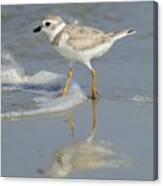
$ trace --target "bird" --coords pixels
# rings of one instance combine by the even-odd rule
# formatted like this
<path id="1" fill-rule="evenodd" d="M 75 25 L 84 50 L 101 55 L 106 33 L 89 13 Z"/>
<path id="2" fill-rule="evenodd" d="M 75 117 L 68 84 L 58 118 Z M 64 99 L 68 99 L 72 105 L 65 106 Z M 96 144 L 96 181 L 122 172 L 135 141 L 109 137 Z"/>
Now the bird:
<path id="1" fill-rule="evenodd" d="M 84 26 L 79 24 L 67 23 L 58 15 L 49 15 L 44 17 L 40 23 L 33 31 L 35 33 L 44 32 L 47 37 L 50 43 L 59 54 L 68 59 L 70 63 L 65 84 L 63 90 L 61 94 L 63 97 L 67 95 L 70 87 L 73 75 L 73 67 L 75 63 L 80 63 L 86 65 L 89 69 L 91 73 L 92 78 L 91 87 L 91 95 L 92 99 L 97 99 L 96 81 L 96 71 L 91 64 L 92 60 L 101 56 L 108 52 L 115 42 L 127 36 L 135 34 L 136 30 L 134 28 L 124 29 L 120 31 L 112 32 L 105 32 L 99 29 L 88 26 Z"/>

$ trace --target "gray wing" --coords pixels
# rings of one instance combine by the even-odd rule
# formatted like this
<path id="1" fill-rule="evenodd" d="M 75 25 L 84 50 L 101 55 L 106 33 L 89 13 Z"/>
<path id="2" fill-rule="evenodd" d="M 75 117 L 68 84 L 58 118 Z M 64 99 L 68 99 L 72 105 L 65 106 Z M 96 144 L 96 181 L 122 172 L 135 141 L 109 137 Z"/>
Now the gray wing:
<path id="1" fill-rule="evenodd" d="M 109 40 L 108 35 L 103 32 L 97 29 L 90 27 L 84 27 L 77 25 L 67 25 L 67 26 L 64 31 L 65 32 L 68 34 L 69 34 L 69 36 L 67 40 L 67 44 L 75 50 L 77 50 L 81 51 L 96 47 L 97 46 L 106 42 Z"/>

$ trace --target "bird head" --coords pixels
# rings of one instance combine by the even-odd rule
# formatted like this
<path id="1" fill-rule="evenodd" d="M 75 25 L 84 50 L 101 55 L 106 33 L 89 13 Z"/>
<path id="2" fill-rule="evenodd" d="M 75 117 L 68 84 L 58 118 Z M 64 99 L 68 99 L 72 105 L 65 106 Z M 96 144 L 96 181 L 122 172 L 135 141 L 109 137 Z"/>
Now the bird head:
<path id="1" fill-rule="evenodd" d="M 62 30 L 65 26 L 66 25 L 62 18 L 58 16 L 52 16 L 50 15 L 48 16 L 41 21 L 43 22 L 32 31 L 35 33 L 37 33 L 43 31 L 48 37 L 50 41 L 52 41 L 58 33 L 62 31 Z"/>

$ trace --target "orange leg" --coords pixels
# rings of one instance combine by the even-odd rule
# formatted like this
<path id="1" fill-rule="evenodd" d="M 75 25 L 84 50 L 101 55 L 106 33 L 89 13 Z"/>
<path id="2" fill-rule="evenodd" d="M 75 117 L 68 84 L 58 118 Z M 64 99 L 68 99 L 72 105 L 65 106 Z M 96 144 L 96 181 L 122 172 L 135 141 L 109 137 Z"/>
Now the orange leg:
<path id="1" fill-rule="evenodd" d="M 91 70 L 92 80 L 92 89 L 91 87 L 92 95 L 92 99 L 95 99 L 96 101 L 97 97 L 96 86 L 96 70 L 94 69 Z"/>
<path id="2" fill-rule="evenodd" d="M 70 86 L 73 74 L 73 70 L 71 67 L 68 71 L 67 79 L 62 93 L 62 96 L 66 96 L 68 93 Z"/>

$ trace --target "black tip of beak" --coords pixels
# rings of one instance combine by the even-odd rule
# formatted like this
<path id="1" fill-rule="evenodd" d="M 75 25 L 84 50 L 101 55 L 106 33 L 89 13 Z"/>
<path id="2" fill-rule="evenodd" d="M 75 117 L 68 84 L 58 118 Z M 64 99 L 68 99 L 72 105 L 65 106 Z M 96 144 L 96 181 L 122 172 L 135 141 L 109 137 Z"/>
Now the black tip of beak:
<path id="1" fill-rule="evenodd" d="M 35 33 L 40 32 L 42 28 L 42 26 L 39 26 L 32 31 Z"/>

